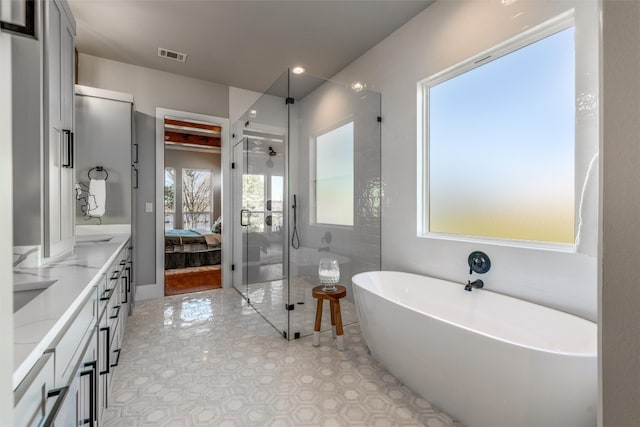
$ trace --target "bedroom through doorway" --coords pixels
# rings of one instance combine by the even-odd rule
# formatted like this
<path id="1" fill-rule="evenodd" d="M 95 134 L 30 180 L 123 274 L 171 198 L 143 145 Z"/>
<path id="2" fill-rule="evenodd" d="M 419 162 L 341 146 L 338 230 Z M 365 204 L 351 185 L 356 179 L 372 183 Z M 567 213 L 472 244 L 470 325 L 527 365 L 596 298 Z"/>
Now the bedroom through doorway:
<path id="1" fill-rule="evenodd" d="M 208 121 L 167 115 L 164 120 L 164 294 L 168 296 L 222 288 L 222 169 L 221 164 L 222 126 Z"/>

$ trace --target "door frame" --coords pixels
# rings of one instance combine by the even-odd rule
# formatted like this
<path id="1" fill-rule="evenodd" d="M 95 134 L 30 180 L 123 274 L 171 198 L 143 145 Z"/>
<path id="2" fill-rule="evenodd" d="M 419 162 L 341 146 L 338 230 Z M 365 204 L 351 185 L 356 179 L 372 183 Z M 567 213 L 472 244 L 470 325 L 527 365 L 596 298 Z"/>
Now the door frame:
<path id="1" fill-rule="evenodd" d="M 165 273 L 164 252 L 164 168 L 165 161 L 164 148 L 164 116 L 180 117 L 186 119 L 205 121 L 222 127 L 221 138 L 221 197 L 223 222 L 222 233 L 222 258 L 221 262 L 222 282 L 223 287 L 230 287 L 232 282 L 231 270 L 232 254 L 232 238 L 230 222 L 231 215 L 231 182 L 229 152 L 230 137 L 229 139 L 229 119 L 215 116 L 157 107 L 156 112 L 156 217 L 156 282 L 154 296 L 159 297 L 164 296 Z"/>
<path id="2" fill-rule="evenodd" d="M 246 130 L 268 135 L 276 136 L 282 138 L 282 142 L 285 156 L 284 161 L 283 178 L 284 182 L 283 203 L 283 223 L 288 224 L 289 189 L 288 188 L 288 158 L 289 154 L 287 129 L 283 127 L 266 124 L 251 122 Z M 233 234 L 232 236 L 234 249 L 228 253 L 231 258 L 231 263 L 235 263 L 235 270 L 233 273 L 233 284 L 248 285 L 241 280 L 246 278 L 246 272 L 244 272 L 243 253 L 244 237 L 241 229 L 236 230 L 235 221 L 239 212 L 234 211 L 234 201 L 229 199 L 229 209 L 230 213 L 229 218 L 233 217 Z M 234 170 L 229 169 L 230 175 L 229 183 L 230 183 L 229 193 L 234 197 L 237 190 L 234 186 L 234 182 L 235 174 L 239 173 L 242 174 L 245 160 L 243 157 L 239 163 L 235 156 L 235 148 L 237 144 L 246 143 L 246 138 L 250 138 L 252 135 L 244 135 L 245 127 L 241 130 L 234 133 L 234 137 L 230 144 L 228 154 L 229 158 L 229 162 L 236 162 Z M 288 271 L 288 245 L 283 246 L 283 273 Z M 288 225 L 283 231 L 288 237 Z M 242 292 L 236 287 L 246 299 L 247 294 Z M 288 278 L 288 273 L 284 275 Z"/>

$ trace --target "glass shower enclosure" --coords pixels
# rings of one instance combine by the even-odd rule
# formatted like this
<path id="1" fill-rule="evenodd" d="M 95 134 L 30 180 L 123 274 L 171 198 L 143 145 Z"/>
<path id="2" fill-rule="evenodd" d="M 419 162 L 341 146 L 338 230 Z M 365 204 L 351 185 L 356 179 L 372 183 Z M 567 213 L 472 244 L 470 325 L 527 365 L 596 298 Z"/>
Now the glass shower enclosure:
<path id="1" fill-rule="evenodd" d="M 337 260 L 340 271 L 339 283 L 347 288 L 347 298 L 341 303 L 344 326 L 357 321 L 351 286 L 351 277 L 358 272 L 380 269 L 381 208 L 382 204 L 380 116 L 380 94 L 363 89 L 363 85 L 339 83 L 307 74 L 293 74 L 288 70 L 250 107 L 234 125 L 232 130 L 233 152 L 233 287 L 285 338 L 294 339 L 312 334 L 316 304 L 312 297 L 312 287 L 319 285 L 318 266 L 321 259 Z M 330 329 L 330 317 L 326 303 L 322 329 Z"/>

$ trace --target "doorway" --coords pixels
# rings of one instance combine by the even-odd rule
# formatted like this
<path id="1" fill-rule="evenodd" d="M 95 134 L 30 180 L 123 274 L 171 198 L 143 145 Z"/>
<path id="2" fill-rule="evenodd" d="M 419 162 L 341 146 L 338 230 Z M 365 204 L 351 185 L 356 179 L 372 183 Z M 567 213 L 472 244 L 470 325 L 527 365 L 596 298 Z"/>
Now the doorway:
<path id="1" fill-rule="evenodd" d="M 158 181 L 157 186 L 157 239 L 156 244 L 157 256 L 156 279 L 165 296 L 204 291 L 222 287 L 224 278 L 223 260 L 226 247 L 223 236 L 223 166 L 224 148 L 227 138 L 227 119 L 173 110 L 157 109 L 156 128 Z"/>

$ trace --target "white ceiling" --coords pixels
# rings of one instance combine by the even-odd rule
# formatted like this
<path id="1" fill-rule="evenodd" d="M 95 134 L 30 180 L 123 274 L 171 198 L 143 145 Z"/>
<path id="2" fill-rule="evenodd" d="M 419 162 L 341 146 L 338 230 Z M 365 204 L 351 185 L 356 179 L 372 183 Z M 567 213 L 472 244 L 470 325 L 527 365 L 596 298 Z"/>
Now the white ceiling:
<path id="1" fill-rule="evenodd" d="M 77 47 L 79 52 L 237 87 L 264 92 L 274 80 L 290 67 L 300 64 L 313 74 L 327 78 L 332 76 L 431 4 L 432 0 L 349 0 L 337 1 L 321 0 L 257 1 L 235 0 L 231 1 L 209 0 L 68 0 L 77 22 Z M 158 57 L 157 52 L 159 47 L 186 53 L 187 61 L 182 63 Z"/>

